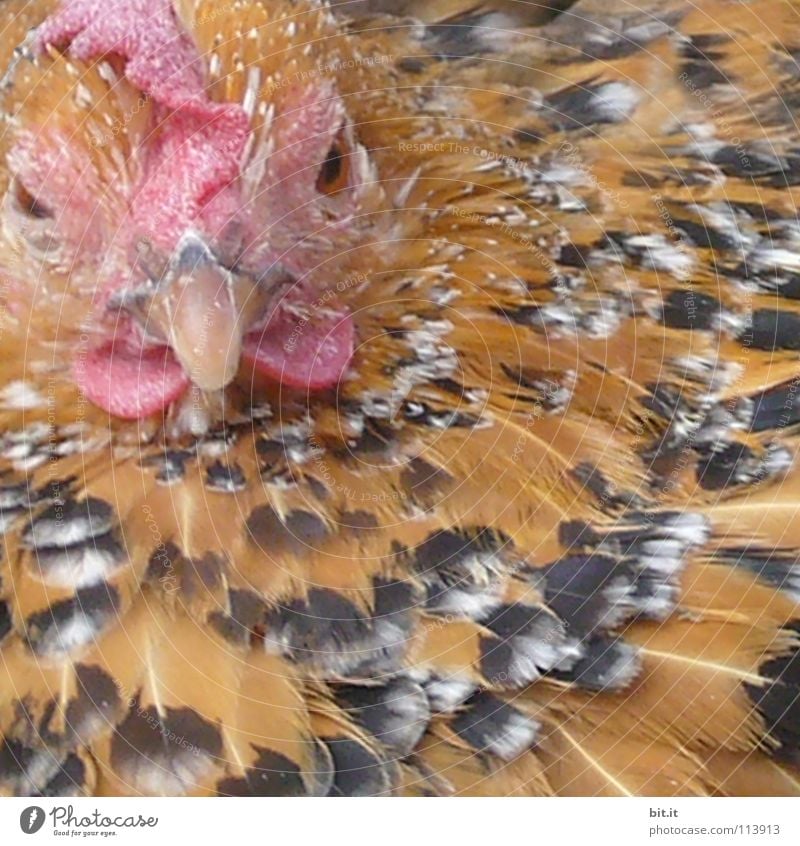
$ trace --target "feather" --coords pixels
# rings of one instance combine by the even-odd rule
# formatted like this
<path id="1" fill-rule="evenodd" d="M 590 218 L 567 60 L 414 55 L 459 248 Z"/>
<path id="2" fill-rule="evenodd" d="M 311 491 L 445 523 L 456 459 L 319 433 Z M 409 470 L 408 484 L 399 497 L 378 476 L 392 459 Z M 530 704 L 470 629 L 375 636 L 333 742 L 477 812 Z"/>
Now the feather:
<path id="1" fill-rule="evenodd" d="M 333 767 L 330 752 L 312 733 L 310 717 L 304 705 L 302 683 L 293 676 L 291 669 L 286 663 L 268 656 L 253 654 L 248 656 L 242 671 L 235 716 L 224 727 L 225 757 L 229 763 L 227 774 L 217 785 L 217 791 L 224 795 L 326 795 L 333 783 Z"/>
<path id="2" fill-rule="evenodd" d="M 712 782 L 704 772 L 701 761 L 680 749 L 655 739 L 647 743 L 632 737 L 609 737 L 576 715 L 547 731 L 537 751 L 547 779 L 559 795 L 586 796 L 619 796 L 648 795 L 653 796 L 706 795 Z"/>
<path id="3" fill-rule="evenodd" d="M 539 759 L 533 754 L 524 755 L 510 762 L 503 762 L 451 744 L 434 732 L 422 739 L 417 759 L 413 763 L 414 770 L 408 774 L 406 790 L 410 796 L 416 791 L 425 792 L 432 789 L 443 795 L 464 796 L 548 796 L 554 793 Z"/>
<path id="4" fill-rule="evenodd" d="M 797 796 L 800 792 L 800 785 L 795 772 L 775 761 L 767 759 L 757 754 L 738 755 L 726 750 L 717 750 L 703 763 L 706 769 L 717 783 L 719 792 L 723 795 L 735 796 L 744 795 L 785 796 Z"/>

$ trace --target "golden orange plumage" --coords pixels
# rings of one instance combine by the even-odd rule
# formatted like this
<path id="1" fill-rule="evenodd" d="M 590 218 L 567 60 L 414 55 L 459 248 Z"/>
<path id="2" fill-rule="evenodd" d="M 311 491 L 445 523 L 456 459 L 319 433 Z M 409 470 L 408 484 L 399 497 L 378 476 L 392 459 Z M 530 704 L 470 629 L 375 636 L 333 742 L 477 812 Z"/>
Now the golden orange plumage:
<path id="1" fill-rule="evenodd" d="M 797 422 L 800 137 L 792 115 L 800 90 L 800 15 L 781 1 L 560 4 L 452 2 L 388 4 L 175 1 L 176 16 L 198 50 L 210 101 L 247 104 L 251 131 L 239 181 L 265 220 L 278 200 L 259 200 L 292 92 L 323 79 L 342 99 L 348 130 L 336 138 L 346 170 L 322 170 L 331 205 L 302 244 L 277 221 L 264 241 L 309 267 L 320 309 L 346 306 L 355 327 L 355 355 L 337 387 L 307 394 L 249 372 L 213 394 L 194 390 L 161 413 L 121 421 L 89 403 L 75 384 L 75 361 L 97 327 L 85 325 L 106 254 L 105 233 L 121 228 L 147 160 L 143 152 L 166 118 L 132 85 L 119 58 L 81 62 L 63 49 L 9 51 L 57 5 L 11 1 L 2 6 L 0 60 L 5 68 L 0 143 L 0 530 L 0 790 L 8 794 L 797 795 L 800 791 L 800 534 L 797 529 Z M 92 201 L 92 228 L 31 193 L 29 140 L 63 137 L 81 174 L 64 205 Z"/>

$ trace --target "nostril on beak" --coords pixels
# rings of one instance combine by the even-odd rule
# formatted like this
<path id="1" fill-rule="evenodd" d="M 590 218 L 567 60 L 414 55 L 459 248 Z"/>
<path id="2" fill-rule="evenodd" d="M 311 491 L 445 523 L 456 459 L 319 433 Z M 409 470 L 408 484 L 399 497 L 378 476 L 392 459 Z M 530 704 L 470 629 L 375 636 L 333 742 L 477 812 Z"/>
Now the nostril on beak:
<path id="1" fill-rule="evenodd" d="M 181 238 L 171 265 L 171 269 L 175 275 L 191 274 L 199 269 L 209 265 L 217 265 L 217 259 L 213 252 L 202 237 L 197 232 L 189 231 Z"/>

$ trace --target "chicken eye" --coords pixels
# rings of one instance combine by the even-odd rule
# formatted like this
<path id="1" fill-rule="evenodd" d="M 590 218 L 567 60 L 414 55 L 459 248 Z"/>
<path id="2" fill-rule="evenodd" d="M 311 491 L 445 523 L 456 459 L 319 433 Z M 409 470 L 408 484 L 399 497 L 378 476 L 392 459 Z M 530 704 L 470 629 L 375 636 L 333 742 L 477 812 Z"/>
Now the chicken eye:
<path id="1" fill-rule="evenodd" d="M 316 187 L 319 192 L 328 195 L 334 194 L 347 186 L 349 177 L 347 157 L 341 140 L 337 138 L 331 146 L 324 162 L 321 167 L 317 180 Z"/>
<path id="2" fill-rule="evenodd" d="M 20 179 L 15 178 L 7 193 L 8 204 L 2 204 L 5 221 L 16 234 L 25 241 L 34 255 L 43 260 L 57 252 L 60 247 L 60 242 L 57 236 L 53 212 L 48 207 L 41 203 L 25 188 Z"/>
<path id="3" fill-rule="evenodd" d="M 42 220 L 52 218 L 51 212 L 34 197 L 17 178 L 14 187 L 14 198 L 18 208 L 32 218 Z"/>

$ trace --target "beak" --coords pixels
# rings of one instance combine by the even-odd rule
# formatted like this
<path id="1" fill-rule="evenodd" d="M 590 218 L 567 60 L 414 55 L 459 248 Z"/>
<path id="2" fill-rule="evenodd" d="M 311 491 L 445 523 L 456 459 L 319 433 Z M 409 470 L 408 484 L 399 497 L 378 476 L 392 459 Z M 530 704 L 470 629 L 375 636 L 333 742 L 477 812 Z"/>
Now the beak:
<path id="1" fill-rule="evenodd" d="M 156 296 L 162 301 L 154 316 L 160 323 L 170 346 L 195 385 L 204 391 L 219 391 L 233 380 L 239 368 L 244 330 L 235 295 L 233 275 L 218 263 L 213 253 L 199 235 L 189 231 L 181 240 L 168 268 L 168 282 Z"/>

